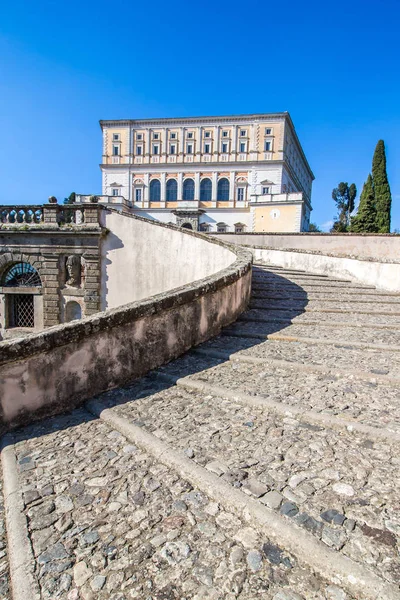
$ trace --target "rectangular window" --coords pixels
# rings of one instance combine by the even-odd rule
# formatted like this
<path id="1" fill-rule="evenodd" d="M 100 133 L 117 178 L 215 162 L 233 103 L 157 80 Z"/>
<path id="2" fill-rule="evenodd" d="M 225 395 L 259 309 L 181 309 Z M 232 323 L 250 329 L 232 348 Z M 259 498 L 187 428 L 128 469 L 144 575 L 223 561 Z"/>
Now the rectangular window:
<path id="1" fill-rule="evenodd" d="M 204 153 L 206 153 L 206 154 L 210 153 L 210 144 L 205 144 L 204 147 Z"/>
<path id="2" fill-rule="evenodd" d="M 120 137 L 119 139 L 119 134 L 113 134 L 113 141 L 119 141 Z"/>
<path id="3" fill-rule="evenodd" d="M 153 153 L 154 155 L 158 155 L 159 153 L 159 146 L 157 145 L 153 145 Z"/>
<path id="4" fill-rule="evenodd" d="M 271 141 L 265 141 L 264 148 L 266 152 L 272 151 L 271 150 Z"/>
<path id="5" fill-rule="evenodd" d="M 193 132 L 188 132 L 187 135 L 188 139 L 192 139 L 193 137 Z"/>
<path id="6" fill-rule="evenodd" d="M 226 143 L 222 143 L 222 153 L 227 153 L 228 151 L 228 144 Z"/>
<path id="7" fill-rule="evenodd" d="M 176 133 L 172 132 L 170 134 L 170 138 L 172 139 L 176 139 Z"/>
<path id="8" fill-rule="evenodd" d="M 142 155 L 142 146 L 137 146 L 136 150 L 136 154 L 138 155 Z"/>
<path id="9" fill-rule="evenodd" d="M 237 200 L 240 201 L 244 201 L 244 189 L 243 187 L 239 187 L 237 190 Z"/>
<path id="10" fill-rule="evenodd" d="M 217 227 L 217 232 L 220 233 L 226 233 L 226 225 L 222 224 L 218 224 Z"/>
<path id="11" fill-rule="evenodd" d="M 271 135 L 272 131 L 272 129 L 270 128 L 265 128 L 265 135 Z"/>
<path id="12" fill-rule="evenodd" d="M 117 188 L 112 188 L 112 196 L 117 196 L 121 195 L 119 193 L 119 189 Z"/>
<path id="13" fill-rule="evenodd" d="M 205 138 L 209 138 L 211 134 L 210 133 L 209 131 L 206 131 L 204 135 L 205 135 Z"/>
<path id="14" fill-rule="evenodd" d="M 175 145 L 171 145 L 170 148 L 170 154 L 175 154 L 176 152 L 176 147 Z"/>
<path id="15" fill-rule="evenodd" d="M 142 134 L 137 134 L 137 140 L 142 140 Z"/>
<path id="16" fill-rule="evenodd" d="M 187 154 L 192 154 L 193 152 L 193 146 L 192 144 L 188 144 L 187 147 Z"/>
<path id="17" fill-rule="evenodd" d="M 153 133 L 153 139 L 158 140 L 159 138 L 159 134 L 157 133 Z"/>
<path id="18" fill-rule="evenodd" d="M 115 156 L 119 156 L 119 146 L 115 146 L 114 144 L 113 149 L 113 155 Z"/>
<path id="19" fill-rule="evenodd" d="M 265 195 L 269 194 L 270 192 L 270 188 L 268 187 L 263 187 L 262 190 L 262 194 Z"/>
<path id="20" fill-rule="evenodd" d="M 240 143 L 240 152 L 242 153 L 246 152 L 246 143 Z"/>
<path id="21" fill-rule="evenodd" d="M 247 134 L 246 130 L 241 130 L 240 132 L 240 136 L 242 137 L 246 137 L 246 132 Z"/>
<path id="22" fill-rule="evenodd" d="M 141 202 L 142 200 L 142 190 L 141 188 L 137 188 L 135 191 L 135 201 L 137 202 Z"/>
<path id="23" fill-rule="evenodd" d="M 228 137 L 228 131 L 223 131 L 222 134 L 223 137 Z"/>

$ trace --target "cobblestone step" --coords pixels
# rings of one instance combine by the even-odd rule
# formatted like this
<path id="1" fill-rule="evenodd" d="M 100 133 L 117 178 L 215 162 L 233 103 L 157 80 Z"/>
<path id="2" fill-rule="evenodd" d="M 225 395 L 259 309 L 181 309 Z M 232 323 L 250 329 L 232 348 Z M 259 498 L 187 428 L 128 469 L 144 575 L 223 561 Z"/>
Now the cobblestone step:
<path id="1" fill-rule="evenodd" d="M 391 450 L 387 442 L 374 442 L 373 447 L 362 438 L 301 423 L 290 417 L 280 418 L 254 406 L 247 407 L 229 398 L 172 387 L 150 394 L 144 394 L 142 386 L 146 389 L 150 382 L 143 380 L 124 392 L 124 401 L 113 410 L 121 417 L 137 425 L 173 447 L 189 454 L 194 462 L 216 474 L 231 485 L 282 515 L 287 517 L 337 552 L 361 563 L 366 562 L 371 570 L 393 583 L 398 583 L 398 563 L 394 534 L 387 532 L 390 551 L 384 541 L 387 523 L 396 518 L 397 495 L 395 491 L 400 468 L 396 461 L 396 449 Z M 382 511 L 376 509 L 375 502 L 381 507 L 384 503 L 386 522 Z M 335 510 L 342 515 L 334 520 Z M 131 394 L 132 400 L 127 402 L 127 394 Z M 370 530 L 375 532 L 375 537 L 369 536 Z M 310 430 L 314 439 L 310 444 Z M 377 544 L 377 535 L 383 536 Z M 111 406 L 119 399 L 114 397 Z M 387 463 L 381 464 L 384 456 Z"/>
<path id="2" fill-rule="evenodd" d="M 276 340 L 258 341 L 251 338 L 245 338 L 231 337 L 227 335 L 221 335 L 200 346 L 204 351 L 216 349 L 228 355 L 239 352 L 246 356 L 261 358 L 268 364 L 272 360 L 286 361 L 294 366 L 315 365 L 340 372 L 353 367 L 362 372 L 380 376 L 386 375 L 393 378 L 398 377 L 400 372 L 400 355 L 396 352 L 382 352 L 378 349 L 362 349 L 340 342 L 330 345 L 309 344 L 305 342 L 289 342 Z"/>
<path id="3" fill-rule="evenodd" d="M 252 298 L 248 308 L 258 308 L 267 311 L 281 311 L 306 312 L 322 314 L 324 313 L 359 314 L 370 314 L 393 315 L 400 316 L 400 305 L 395 303 L 388 303 L 380 306 L 380 303 L 372 302 L 340 302 L 336 304 L 326 301 L 308 301 L 306 305 L 303 300 L 297 301 L 284 301 L 276 298 L 271 300 L 259 299 Z"/>
<path id="4" fill-rule="evenodd" d="M 400 314 L 376 312 L 371 313 L 366 311 L 362 312 L 348 311 L 344 310 L 328 311 L 307 310 L 307 306 L 303 313 L 295 310 L 272 310 L 267 308 L 250 305 L 249 309 L 243 317 L 244 320 L 254 318 L 273 320 L 279 319 L 283 322 L 292 320 L 296 323 L 331 323 L 335 326 L 337 324 L 343 323 L 347 326 L 370 325 L 378 325 L 386 327 L 396 327 L 400 326 Z"/>
<path id="5" fill-rule="evenodd" d="M 211 353 L 207 356 L 202 352 L 192 353 L 183 359 L 172 363 L 168 367 L 167 372 L 177 378 L 189 376 L 199 381 L 206 381 L 211 385 L 228 390 L 232 390 L 266 398 L 282 406 L 282 411 L 296 407 L 303 411 L 311 411 L 337 417 L 341 423 L 345 421 L 356 422 L 397 433 L 400 441 L 400 406 L 398 400 L 400 393 L 400 379 L 393 379 L 388 386 L 385 375 L 362 378 L 362 372 L 358 378 L 346 371 L 318 372 L 307 368 L 307 374 L 299 378 L 299 367 L 288 362 L 283 363 L 251 362 L 236 360 L 225 360 L 217 355 L 217 360 Z M 368 406 L 364 404 L 368 396 Z"/>
<path id="6" fill-rule="evenodd" d="M 284 339 L 296 341 L 310 341 L 308 343 L 353 345 L 356 347 L 361 347 L 366 346 L 386 351 L 400 351 L 400 332 L 395 330 L 359 328 L 351 328 L 336 326 L 325 326 L 321 324 L 312 328 L 306 325 L 299 325 L 295 324 L 286 326 L 284 324 L 278 328 L 278 324 L 258 322 L 246 322 L 242 320 L 237 322 L 234 326 L 225 329 L 223 334 L 230 335 L 236 335 L 254 337 L 257 339 L 264 339 L 268 337 L 272 339 Z"/>
<path id="7" fill-rule="evenodd" d="M 307 566 L 309 557 L 297 557 L 282 547 L 280 537 L 295 547 L 304 542 L 311 551 L 316 543 L 301 531 L 291 541 L 292 524 L 263 505 L 259 506 L 260 514 L 267 516 L 267 527 L 253 527 L 260 520 L 257 514 L 244 516 L 243 507 L 252 508 L 254 501 L 233 488 L 226 501 L 235 510 L 226 510 L 223 503 L 217 502 L 202 489 L 192 485 L 191 480 L 200 477 L 203 489 L 214 485 L 214 495 L 218 495 L 218 488 L 231 490 L 230 485 L 183 455 L 172 453 L 166 460 L 159 456 L 158 439 L 149 435 L 151 452 L 146 451 L 146 442 L 137 427 L 116 423 L 120 429 L 137 430 L 139 444 L 134 444 L 116 428 L 109 426 L 112 416 L 100 422 L 81 408 L 68 415 L 47 420 L 17 432 L 15 439 L 16 475 L 24 501 L 23 515 L 28 525 L 32 554 L 30 572 L 39 589 L 39 597 L 45 599 L 119 599 L 138 598 L 177 599 L 190 598 L 194 600 L 261 597 L 273 600 L 304 598 L 330 600 L 333 593 L 349 600 L 354 597 L 319 574 L 321 567 L 318 563 L 332 557 L 332 550 L 317 543 L 316 570 Z M 394 587 L 361 569 L 349 578 L 348 565 L 336 561 L 333 555 L 333 571 L 344 571 L 346 588 L 366 587 L 360 573 L 392 599 Z M 189 478 L 178 474 L 187 467 Z M 175 462 L 177 469 L 165 464 Z"/>
<path id="8" fill-rule="evenodd" d="M 266 268 L 262 275 L 269 278 L 264 291 L 255 291 L 247 315 L 215 338 L 156 372 L 123 388 L 107 392 L 73 413 L 36 423 L 15 433 L 15 446 L 4 438 L 2 455 L 7 533 L 13 550 L 9 556 L 14 600 L 109 600 L 256 600 L 400 600 L 400 587 L 398 490 L 400 482 L 400 441 L 399 370 L 400 364 L 399 297 L 338 280 L 286 269 Z M 9 600 L 6 553 L 0 555 L 0 597 Z M 2 508 L 0 503 L 0 552 L 5 552 L 1 526 Z"/>
<path id="9" fill-rule="evenodd" d="M 375 290 L 374 286 L 365 285 L 352 283 L 339 280 L 330 279 L 320 280 L 322 279 L 312 280 L 300 278 L 294 280 L 281 277 L 273 277 L 257 276 L 257 275 L 253 277 L 253 284 L 254 288 L 283 289 L 291 289 L 295 290 L 299 288 L 308 290 L 309 289 L 338 289 L 356 290 L 360 289 L 371 290 Z"/>

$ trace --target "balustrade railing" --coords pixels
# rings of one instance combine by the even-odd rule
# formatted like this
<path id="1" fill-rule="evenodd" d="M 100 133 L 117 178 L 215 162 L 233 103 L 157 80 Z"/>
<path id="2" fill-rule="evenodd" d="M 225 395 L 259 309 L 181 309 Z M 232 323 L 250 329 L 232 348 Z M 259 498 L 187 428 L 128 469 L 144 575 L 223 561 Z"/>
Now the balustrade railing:
<path id="1" fill-rule="evenodd" d="M 41 224 L 50 224 L 58 226 L 88 224 L 95 225 L 99 223 L 99 206 L 94 203 L 87 205 L 78 204 L 60 205 L 56 204 L 40 205 L 20 205 L 0 206 L 0 224 L 26 225 L 31 226 Z"/>
<path id="2" fill-rule="evenodd" d="M 21 224 L 37 224 L 43 222 L 43 207 L 30 205 L 28 206 L 19 205 L 15 206 L 0 206 L 0 223 Z"/>

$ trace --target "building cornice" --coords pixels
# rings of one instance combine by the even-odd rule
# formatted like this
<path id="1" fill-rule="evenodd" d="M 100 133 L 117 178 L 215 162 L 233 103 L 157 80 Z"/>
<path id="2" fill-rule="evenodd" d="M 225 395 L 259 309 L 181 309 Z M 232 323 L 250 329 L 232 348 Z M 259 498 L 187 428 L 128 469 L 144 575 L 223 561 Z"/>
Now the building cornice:
<path id="1" fill-rule="evenodd" d="M 279 120 L 283 120 L 290 116 L 288 112 L 280 112 L 276 113 L 261 113 L 234 115 L 206 116 L 184 117 L 162 118 L 140 119 L 104 120 L 100 120 L 99 123 L 101 128 L 112 126 L 137 126 L 141 127 L 150 126 L 154 127 L 157 126 L 175 125 L 179 126 L 201 124 L 235 123 L 264 121 Z"/>
<path id="2" fill-rule="evenodd" d="M 178 170 L 186 171 L 190 170 L 194 167 L 212 171 L 218 167 L 218 170 L 226 171 L 233 167 L 237 170 L 247 171 L 246 170 L 260 166 L 289 164 L 284 160 L 260 160 L 258 161 L 248 161 L 214 162 L 172 163 L 157 163 L 135 164 L 131 163 L 113 164 L 100 163 L 99 166 L 102 171 L 108 169 L 116 170 L 120 169 L 125 170 L 143 172 L 173 170 Z"/>

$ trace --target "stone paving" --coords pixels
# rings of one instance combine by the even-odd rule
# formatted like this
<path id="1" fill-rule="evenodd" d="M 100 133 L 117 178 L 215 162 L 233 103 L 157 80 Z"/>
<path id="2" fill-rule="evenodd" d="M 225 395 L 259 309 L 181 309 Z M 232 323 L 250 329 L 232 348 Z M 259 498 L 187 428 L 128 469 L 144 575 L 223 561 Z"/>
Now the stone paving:
<path id="1" fill-rule="evenodd" d="M 6 534 L 5 519 L 3 499 L 3 487 L 1 477 L 0 480 L 0 599 L 5 600 L 11 600 L 10 592 L 9 575 L 9 570 L 7 556 L 7 545 Z"/>
<path id="2" fill-rule="evenodd" d="M 20 431 L 16 440 L 16 451 L 25 504 L 25 510 L 35 557 L 35 572 L 43 599 L 127 599 L 166 600 L 192 598 L 198 600 L 226 598 L 263 598 L 279 600 L 297 600 L 303 594 L 309 599 L 344 597 L 340 590 L 300 566 L 295 558 L 248 526 L 177 475 L 132 444 L 119 433 L 81 409 L 67 416 L 49 419 Z"/>
<path id="3" fill-rule="evenodd" d="M 400 353 L 379 349 L 376 344 L 400 345 L 399 317 L 382 313 L 400 311 L 400 297 L 354 286 L 347 282 L 262 266 L 254 267 L 255 289 L 247 317 L 283 318 L 289 306 L 294 323 L 239 321 L 218 337 L 159 370 L 171 378 L 186 378 L 176 385 L 155 373 L 98 397 L 118 417 L 163 442 L 194 465 L 268 510 L 281 522 L 338 556 L 344 556 L 395 587 L 400 600 L 400 568 L 399 557 L 400 515 L 398 496 L 400 481 L 399 441 L 374 438 L 374 428 L 400 433 L 399 386 L 384 377 L 398 378 Z M 15 433 L 15 451 L 33 555 L 32 566 L 42 599 L 83 600 L 233 600 L 359 600 L 365 595 L 353 595 L 336 578 L 313 567 L 313 556 L 293 555 L 282 540 L 265 535 L 192 484 L 178 470 L 163 465 L 150 451 L 145 451 L 108 424 L 81 408 L 67 415 L 41 421 Z M 302 407 L 339 420 L 348 419 L 372 426 L 371 435 L 319 426 L 307 421 L 246 404 L 240 393 L 273 400 L 283 407 Z M 9 600 L 6 555 L 0 505 L 0 597 Z M 299 341 L 262 340 L 256 337 L 267 333 L 291 336 Z M 327 372 L 304 372 L 297 365 L 325 367 Z M 354 314 L 317 312 L 331 307 L 352 310 Z M 264 364 L 239 362 L 240 356 L 262 360 Z M 190 382 L 201 382 L 203 392 L 188 388 Z M 365 597 L 388 600 L 368 589 Z M 307 342 L 304 338 L 324 339 L 326 344 Z M 356 313 L 370 309 L 373 317 Z M 359 349 L 355 343 L 367 343 L 369 348 Z M 212 386 L 222 388 L 227 394 L 214 392 Z M 357 378 L 348 373 L 348 369 L 360 372 Z M 300 325 L 301 319 L 319 324 Z"/>

